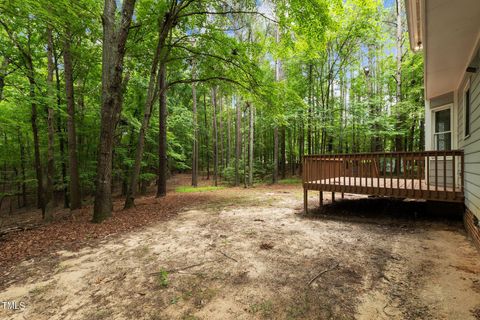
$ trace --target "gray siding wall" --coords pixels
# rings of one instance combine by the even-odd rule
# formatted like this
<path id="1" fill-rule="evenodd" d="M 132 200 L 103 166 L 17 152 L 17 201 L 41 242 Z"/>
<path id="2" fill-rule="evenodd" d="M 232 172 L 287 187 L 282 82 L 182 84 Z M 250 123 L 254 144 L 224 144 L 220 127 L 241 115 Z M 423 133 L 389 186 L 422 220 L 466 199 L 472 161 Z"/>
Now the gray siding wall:
<path id="1" fill-rule="evenodd" d="M 457 138 L 459 149 L 463 149 L 465 154 L 465 204 L 473 214 L 480 218 L 480 72 L 473 74 L 466 74 L 464 83 L 460 88 L 459 92 L 457 92 L 458 98 L 458 127 Z M 470 114 L 470 136 L 465 138 L 464 123 L 465 119 L 464 108 L 464 89 L 469 80 L 470 82 L 470 93 L 471 97 Z"/>

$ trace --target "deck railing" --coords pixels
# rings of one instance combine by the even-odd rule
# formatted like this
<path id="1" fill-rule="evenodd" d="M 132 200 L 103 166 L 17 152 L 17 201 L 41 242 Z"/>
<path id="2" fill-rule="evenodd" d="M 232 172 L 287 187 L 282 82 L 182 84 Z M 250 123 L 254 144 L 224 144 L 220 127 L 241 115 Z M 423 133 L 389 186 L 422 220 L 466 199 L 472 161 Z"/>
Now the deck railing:
<path id="1" fill-rule="evenodd" d="M 447 151 L 393 152 L 323 155 L 310 155 L 304 157 L 303 169 L 303 185 L 305 190 L 312 190 L 364 194 L 380 196 L 459 202 L 463 201 L 464 177 L 464 155 L 462 150 L 451 150 Z"/>

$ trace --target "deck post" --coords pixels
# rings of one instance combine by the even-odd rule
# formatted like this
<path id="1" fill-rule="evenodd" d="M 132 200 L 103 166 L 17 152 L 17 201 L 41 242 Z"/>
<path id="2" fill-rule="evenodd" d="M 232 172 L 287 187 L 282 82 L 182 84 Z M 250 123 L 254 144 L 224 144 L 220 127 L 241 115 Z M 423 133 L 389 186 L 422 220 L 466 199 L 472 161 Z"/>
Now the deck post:
<path id="1" fill-rule="evenodd" d="M 323 191 L 320 191 L 319 194 L 319 202 L 320 206 L 323 206 Z"/>
<path id="2" fill-rule="evenodd" d="M 344 192 L 342 192 L 341 195 L 341 199 L 344 199 Z"/>
<path id="3" fill-rule="evenodd" d="M 307 214 L 308 214 L 308 192 L 307 188 L 304 188 L 304 213 Z"/>
<path id="4" fill-rule="evenodd" d="M 335 202 L 335 192 L 332 192 L 332 203 Z"/>

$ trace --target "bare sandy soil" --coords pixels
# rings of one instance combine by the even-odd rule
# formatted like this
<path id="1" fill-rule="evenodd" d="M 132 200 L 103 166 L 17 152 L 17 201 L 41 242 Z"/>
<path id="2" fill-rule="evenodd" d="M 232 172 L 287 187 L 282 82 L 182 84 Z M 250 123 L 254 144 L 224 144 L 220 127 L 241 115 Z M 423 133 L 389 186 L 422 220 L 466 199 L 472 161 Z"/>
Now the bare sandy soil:
<path id="1" fill-rule="evenodd" d="M 215 198 L 210 203 L 183 211 L 176 217 L 141 230 L 106 239 L 99 244 L 76 252 L 64 251 L 32 261 L 24 261 L 3 278 L 16 279 L 0 292 L 0 301 L 22 301 L 27 308 L 15 311 L 0 309 L 0 318 L 13 319 L 304 319 L 478 319 L 480 315 L 480 254 L 467 239 L 460 220 L 423 216 L 421 204 L 369 199 L 353 200 L 353 196 L 333 206 L 326 205 L 322 211 L 306 216 L 301 213 L 301 186 L 284 186 L 275 188 L 229 189 L 214 191 Z M 317 201 L 317 194 L 311 194 L 311 206 Z"/>

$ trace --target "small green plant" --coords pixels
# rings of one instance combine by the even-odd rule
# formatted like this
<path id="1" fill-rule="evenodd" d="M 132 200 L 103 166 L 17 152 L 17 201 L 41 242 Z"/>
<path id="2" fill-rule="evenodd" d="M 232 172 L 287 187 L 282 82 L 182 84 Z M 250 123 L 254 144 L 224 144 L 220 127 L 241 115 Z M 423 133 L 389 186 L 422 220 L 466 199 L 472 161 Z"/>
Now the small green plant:
<path id="1" fill-rule="evenodd" d="M 162 268 L 158 274 L 158 278 L 157 278 L 159 286 L 163 288 L 169 287 L 167 286 L 169 285 L 168 272 L 165 270 L 163 269 Z"/>

